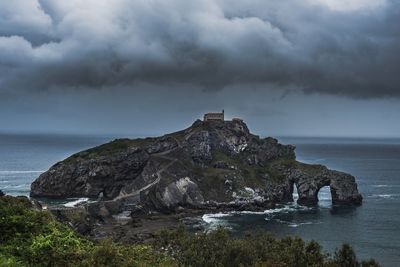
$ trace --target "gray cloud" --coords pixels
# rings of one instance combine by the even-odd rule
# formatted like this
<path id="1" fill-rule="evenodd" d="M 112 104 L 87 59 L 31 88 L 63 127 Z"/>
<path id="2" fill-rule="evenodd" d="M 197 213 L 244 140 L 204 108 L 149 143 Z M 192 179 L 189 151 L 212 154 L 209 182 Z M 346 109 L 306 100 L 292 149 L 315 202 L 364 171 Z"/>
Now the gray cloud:
<path id="1" fill-rule="evenodd" d="M 135 89 L 137 84 L 148 83 L 172 88 L 177 85 L 201 86 L 209 91 L 241 83 L 245 89 L 250 84 L 265 84 L 267 88 L 293 88 L 305 91 L 363 98 L 386 97 L 400 97 L 400 53 L 399 4 L 389 0 L 359 0 L 349 9 L 331 4 L 327 6 L 318 0 L 292 1 L 288 0 L 272 1 L 251 0 L 246 2 L 218 0 L 190 1 L 177 0 L 165 1 L 138 1 L 118 0 L 112 1 L 78 0 L 62 1 L 40 0 L 13 0 L 0 3 L 0 91 L 32 91 L 62 88 L 115 88 L 122 86 Z"/>

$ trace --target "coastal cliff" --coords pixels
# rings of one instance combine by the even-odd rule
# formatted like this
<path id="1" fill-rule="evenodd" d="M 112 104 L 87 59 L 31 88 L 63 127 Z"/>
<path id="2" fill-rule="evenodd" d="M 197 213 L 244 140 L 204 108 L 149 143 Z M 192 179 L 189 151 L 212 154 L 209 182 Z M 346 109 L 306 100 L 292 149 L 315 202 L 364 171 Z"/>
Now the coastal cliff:
<path id="1" fill-rule="evenodd" d="M 299 195 L 298 203 L 312 205 L 318 203 L 318 191 L 325 186 L 330 186 L 333 204 L 361 204 L 362 198 L 357 189 L 355 178 L 348 174 L 331 170 L 321 165 L 311 165 L 298 162 L 295 157 L 295 146 L 279 144 L 277 140 L 272 138 L 262 138 L 251 133 L 245 123 L 241 120 L 225 121 L 203 121 L 197 120 L 187 129 L 159 137 L 140 139 L 118 139 L 106 144 L 80 152 L 56 164 L 34 181 L 31 186 L 31 196 L 52 198 L 85 197 L 100 200 L 88 205 L 90 209 L 105 216 L 125 212 L 140 214 L 152 212 L 172 213 L 182 209 L 255 210 L 263 210 L 277 203 L 293 201 L 293 189 L 295 185 Z"/>

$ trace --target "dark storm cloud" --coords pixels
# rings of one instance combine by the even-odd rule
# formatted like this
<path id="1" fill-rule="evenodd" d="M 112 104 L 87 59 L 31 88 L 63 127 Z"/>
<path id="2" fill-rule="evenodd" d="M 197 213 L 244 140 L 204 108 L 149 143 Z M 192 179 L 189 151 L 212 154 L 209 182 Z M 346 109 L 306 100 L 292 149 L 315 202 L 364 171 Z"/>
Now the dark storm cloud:
<path id="1" fill-rule="evenodd" d="M 331 1 L 312 0 L 296 1 L 283 0 L 277 1 L 254 0 L 244 1 L 206 0 L 202 1 L 130 1 L 126 0 L 106 1 L 83 1 L 17 0 L 1 2 L 0 10 L 0 91 L 37 90 L 56 88 L 110 88 L 124 86 L 133 88 L 140 82 L 174 86 L 178 84 L 199 85 L 210 91 L 234 84 L 267 84 L 277 88 L 291 86 L 307 92 L 315 92 L 365 98 L 400 96 L 400 38 L 400 6 L 395 2 L 380 0 L 357 0 L 343 7 Z"/>

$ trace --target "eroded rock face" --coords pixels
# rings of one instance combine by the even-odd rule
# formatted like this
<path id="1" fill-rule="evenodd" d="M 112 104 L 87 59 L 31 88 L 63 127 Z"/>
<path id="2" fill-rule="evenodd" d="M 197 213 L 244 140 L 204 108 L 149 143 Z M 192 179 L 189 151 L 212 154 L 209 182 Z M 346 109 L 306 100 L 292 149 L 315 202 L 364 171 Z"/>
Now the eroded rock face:
<path id="1" fill-rule="evenodd" d="M 318 193 L 322 187 L 329 186 L 330 188 L 333 204 L 361 204 L 362 198 L 358 191 L 356 182 L 354 177 L 348 174 L 342 172 L 330 170 L 323 166 L 319 165 L 315 165 L 311 167 L 301 163 L 301 167 L 293 171 L 289 179 L 297 188 L 299 197 L 298 202 L 299 204 L 314 205 L 318 203 Z"/>
<path id="2" fill-rule="evenodd" d="M 154 197 L 148 205 L 153 205 L 158 207 L 158 209 L 171 211 L 180 206 L 199 207 L 204 203 L 204 199 L 201 192 L 196 183 L 192 181 L 189 177 L 185 177 L 178 180 L 167 185 L 161 192 L 155 191 L 149 193 L 153 193 Z"/>
<path id="3" fill-rule="evenodd" d="M 60 198 L 67 197 L 87 197 L 96 198 L 101 194 L 106 198 L 112 198 L 118 195 L 121 189 L 134 183 L 141 174 L 147 163 L 149 156 L 144 150 L 137 148 L 133 148 L 113 155 L 103 156 L 81 160 L 72 161 L 72 159 L 60 162 L 55 165 L 48 171 L 39 176 L 31 185 L 31 196 Z"/>
<path id="4" fill-rule="evenodd" d="M 211 162 L 212 161 L 211 146 L 211 139 L 210 134 L 208 131 L 202 130 L 191 135 L 188 139 L 186 143 L 186 147 L 189 152 L 190 150 L 191 157 L 194 162 L 200 164 L 207 164 Z"/>
<path id="5" fill-rule="evenodd" d="M 208 209 L 212 207 L 224 210 L 260 209 L 273 206 L 274 203 L 292 201 L 293 185 L 297 186 L 299 194 L 299 204 L 317 204 L 317 194 L 322 186 L 331 186 L 333 203 L 358 204 L 362 202 L 354 177 L 344 173 L 333 171 L 319 165 L 307 165 L 295 161 L 294 146 L 279 144 L 277 140 L 272 138 L 261 138 L 250 133 L 245 123 L 241 121 L 209 122 L 196 121 L 192 126 L 184 130 L 157 138 L 135 139 L 121 139 L 78 153 L 63 161 L 56 164 L 34 181 L 31 187 L 31 196 L 48 197 L 91 197 L 101 201 L 87 205 L 90 213 L 106 216 L 128 211 L 133 214 L 153 211 L 170 212 L 183 208 L 200 209 Z"/>

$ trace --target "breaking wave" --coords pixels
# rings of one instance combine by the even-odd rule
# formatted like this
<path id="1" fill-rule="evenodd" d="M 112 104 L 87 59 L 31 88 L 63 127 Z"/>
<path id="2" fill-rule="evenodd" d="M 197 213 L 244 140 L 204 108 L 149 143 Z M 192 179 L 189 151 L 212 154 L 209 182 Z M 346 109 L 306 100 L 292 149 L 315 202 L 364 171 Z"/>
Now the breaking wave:
<path id="1" fill-rule="evenodd" d="M 202 217 L 202 219 L 205 223 L 210 224 L 216 223 L 220 221 L 221 218 L 228 217 L 234 215 L 231 213 L 217 213 L 213 214 L 204 214 Z"/>
<path id="2" fill-rule="evenodd" d="M 219 226 L 222 226 L 230 228 L 231 223 L 229 223 L 229 217 L 237 215 L 265 215 L 265 220 L 268 221 L 274 220 L 279 222 L 279 219 L 273 218 L 277 215 L 292 213 L 300 211 L 306 211 L 316 209 L 313 207 L 308 207 L 299 205 L 295 203 L 290 204 L 286 205 L 273 209 L 269 209 L 264 211 L 259 212 L 255 211 L 234 211 L 230 212 L 209 214 L 204 214 L 202 217 L 203 222 L 210 228 L 213 229 Z M 313 222 L 305 222 L 299 223 L 287 222 L 283 222 L 290 227 L 297 227 L 304 224 L 316 224 Z"/>
<path id="3" fill-rule="evenodd" d="M 72 201 L 68 202 L 64 204 L 62 204 L 66 207 L 74 207 L 79 204 L 85 202 L 86 202 L 90 199 L 86 198 L 78 198 L 80 199 L 76 199 Z"/>

